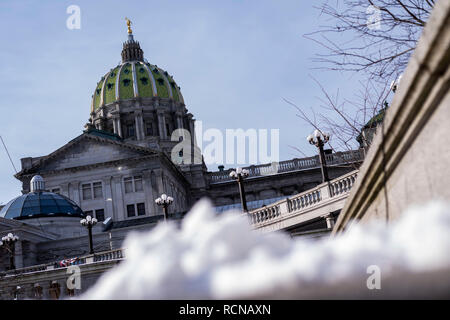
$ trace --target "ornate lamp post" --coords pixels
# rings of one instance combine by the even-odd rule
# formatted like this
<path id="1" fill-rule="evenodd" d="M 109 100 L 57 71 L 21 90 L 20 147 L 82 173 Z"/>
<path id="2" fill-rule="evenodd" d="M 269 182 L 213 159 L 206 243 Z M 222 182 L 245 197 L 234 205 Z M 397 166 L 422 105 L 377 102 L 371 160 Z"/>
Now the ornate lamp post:
<path id="1" fill-rule="evenodd" d="M 404 74 L 400 74 L 396 79 L 391 82 L 390 88 L 394 93 L 396 92 L 398 88 L 403 75 Z"/>
<path id="2" fill-rule="evenodd" d="M 92 218 L 89 214 L 85 219 L 83 219 L 80 221 L 81 225 L 87 228 L 88 229 L 89 239 L 89 253 L 92 254 L 94 253 L 93 247 L 92 230 L 93 226 L 97 224 L 97 222 L 98 222 L 96 218 Z"/>
<path id="3" fill-rule="evenodd" d="M 10 255 L 10 268 L 11 270 L 15 269 L 14 257 L 15 253 L 15 242 L 19 240 L 19 237 L 9 232 L 6 236 L 2 237 L 1 241 L 0 242 L 0 246 L 2 246 L 7 250 Z"/>
<path id="4" fill-rule="evenodd" d="M 330 138 L 330 135 L 326 133 L 322 133 L 318 130 L 316 129 L 313 134 L 312 134 L 307 137 L 307 141 L 311 144 L 316 146 L 319 150 L 319 155 L 321 167 L 322 177 L 322 183 L 328 181 L 329 179 L 327 170 L 326 165 L 326 161 L 323 146 L 324 148 L 324 144 L 328 142 Z"/>
<path id="5" fill-rule="evenodd" d="M 158 206 L 162 206 L 164 214 L 164 221 L 167 221 L 168 217 L 168 206 L 173 203 L 174 199 L 172 197 L 165 195 L 167 194 L 162 194 L 160 197 L 155 200 L 155 202 Z"/>
<path id="6" fill-rule="evenodd" d="M 234 171 L 231 171 L 230 176 L 232 178 L 236 180 L 237 180 L 239 188 L 240 196 L 241 200 L 241 204 L 244 212 L 248 212 L 245 194 L 244 185 L 244 179 L 249 176 L 249 172 L 247 169 L 243 169 L 239 167 Z"/>

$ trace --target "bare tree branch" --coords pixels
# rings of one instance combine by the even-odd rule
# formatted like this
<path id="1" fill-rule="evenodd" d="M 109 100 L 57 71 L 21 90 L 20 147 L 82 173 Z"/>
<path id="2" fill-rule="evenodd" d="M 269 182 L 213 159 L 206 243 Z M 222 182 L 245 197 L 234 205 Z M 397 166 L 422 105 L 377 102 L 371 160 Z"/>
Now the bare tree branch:
<path id="1" fill-rule="evenodd" d="M 327 0 L 315 8 L 319 10 L 321 16 L 328 18 L 329 24 L 321 27 L 317 31 L 303 35 L 308 39 L 313 41 L 323 47 L 327 53 L 317 54 L 313 60 L 320 69 L 347 71 L 361 71 L 367 73 L 369 78 L 382 82 L 393 79 L 404 70 L 421 32 L 426 23 L 434 4 L 434 0 L 338 0 L 331 2 Z M 376 23 L 378 12 L 380 20 Z"/>

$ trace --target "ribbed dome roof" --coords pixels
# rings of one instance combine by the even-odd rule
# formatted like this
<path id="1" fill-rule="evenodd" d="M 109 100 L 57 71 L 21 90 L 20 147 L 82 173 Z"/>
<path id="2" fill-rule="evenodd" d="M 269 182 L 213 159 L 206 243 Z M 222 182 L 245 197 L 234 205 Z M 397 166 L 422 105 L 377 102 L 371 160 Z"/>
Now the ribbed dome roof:
<path id="1" fill-rule="evenodd" d="M 64 216 L 69 217 L 83 217 L 84 215 L 83 211 L 71 200 L 59 194 L 48 192 L 30 192 L 30 193 L 20 196 L 10 201 L 0 212 L 0 216 L 4 218 L 14 219 L 18 220 L 35 218 L 46 217 Z"/>
<path id="2" fill-rule="evenodd" d="M 116 101 L 136 98 L 140 97 L 145 98 L 157 97 L 169 99 L 179 102 L 184 103 L 179 87 L 168 73 L 154 65 L 149 64 L 148 62 L 135 61 L 133 62 L 125 62 L 110 70 L 98 83 L 93 96 L 92 105 L 92 111 L 96 110 L 103 105 L 107 105 Z"/>
<path id="3" fill-rule="evenodd" d="M 91 113 L 103 106 L 117 101 L 137 98 L 149 98 L 156 97 L 168 99 L 172 99 L 177 102 L 184 103 L 179 87 L 168 73 L 155 65 L 148 63 L 144 58 L 139 42 L 135 41 L 132 34 L 129 34 L 128 39 L 123 45 L 122 56 L 122 63 L 112 69 L 105 75 L 101 79 L 97 84 L 95 91 L 92 97 Z"/>

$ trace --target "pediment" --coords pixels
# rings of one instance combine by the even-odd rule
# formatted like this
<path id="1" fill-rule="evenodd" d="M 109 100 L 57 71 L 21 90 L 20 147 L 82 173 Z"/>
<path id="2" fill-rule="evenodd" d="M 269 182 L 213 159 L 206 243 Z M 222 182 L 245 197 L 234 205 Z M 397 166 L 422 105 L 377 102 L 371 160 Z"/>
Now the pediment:
<path id="1" fill-rule="evenodd" d="M 39 172 L 63 170 L 68 169 L 117 161 L 128 159 L 134 159 L 139 157 L 158 154 L 158 151 L 148 148 L 137 146 L 130 144 L 96 136 L 85 133 L 47 156 L 40 159 L 38 164 L 34 165 L 32 169 L 27 172 Z"/>

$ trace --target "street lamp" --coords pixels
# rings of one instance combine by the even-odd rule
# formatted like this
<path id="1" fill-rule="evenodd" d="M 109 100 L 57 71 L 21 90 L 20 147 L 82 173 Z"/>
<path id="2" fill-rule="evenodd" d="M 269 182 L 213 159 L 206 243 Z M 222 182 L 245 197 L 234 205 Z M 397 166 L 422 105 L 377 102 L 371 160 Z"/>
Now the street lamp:
<path id="1" fill-rule="evenodd" d="M 395 93 L 399 86 L 403 75 L 404 74 L 400 74 L 396 79 L 391 82 L 390 89 Z"/>
<path id="2" fill-rule="evenodd" d="M 307 137 L 307 141 L 312 145 L 315 145 L 319 150 L 319 155 L 321 167 L 322 177 L 322 183 L 328 181 L 329 179 L 327 170 L 326 165 L 326 161 L 323 146 L 324 148 L 324 144 L 328 142 L 331 136 L 327 133 L 323 133 L 316 129 L 313 134 L 312 134 Z"/>
<path id="3" fill-rule="evenodd" d="M 167 194 L 162 194 L 160 197 L 155 200 L 155 202 L 158 206 L 162 206 L 164 214 L 164 221 L 167 221 L 168 217 L 168 206 L 173 203 L 174 199 L 172 197 L 165 195 Z"/>
<path id="4" fill-rule="evenodd" d="M 97 224 L 97 222 L 98 222 L 96 218 L 92 218 L 89 214 L 85 219 L 80 220 L 81 225 L 87 228 L 88 229 L 89 239 L 89 249 L 90 249 L 89 253 L 92 254 L 94 253 L 93 247 L 92 230 L 93 226 Z"/>
<path id="5" fill-rule="evenodd" d="M 244 179 L 249 176 L 249 172 L 247 169 L 243 169 L 239 167 L 234 171 L 234 170 L 230 172 L 230 177 L 236 180 L 237 180 L 239 188 L 240 196 L 241 200 L 241 204 L 244 212 L 248 212 L 247 205 L 245 196 L 244 183 Z"/>
<path id="6" fill-rule="evenodd" d="M 8 233 L 6 236 L 2 237 L 0 242 L 0 246 L 2 246 L 9 252 L 10 256 L 10 268 L 11 270 L 15 269 L 14 257 L 15 253 L 15 243 L 19 240 L 18 236 L 11 233 Z"/>

